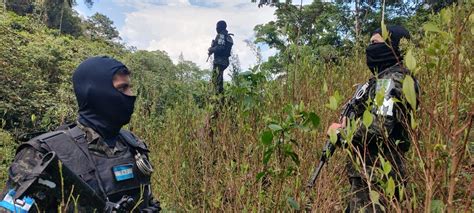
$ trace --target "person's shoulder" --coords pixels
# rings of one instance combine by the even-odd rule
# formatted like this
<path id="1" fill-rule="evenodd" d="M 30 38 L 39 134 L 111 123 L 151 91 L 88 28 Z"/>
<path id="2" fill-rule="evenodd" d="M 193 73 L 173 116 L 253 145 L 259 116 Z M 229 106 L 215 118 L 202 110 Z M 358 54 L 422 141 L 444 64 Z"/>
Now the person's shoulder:
<path id="1" fill-rule="evenodd" d="M 120 135 L 129 146 L 131 146 L 136 149 L 140 149 L 146 151 L 148 151 L 148 147 L 147 147 L 146 143 L 133 133 L 130 131 L 122 129 L 121 131 L 120 129 Z"/>
<path id="2" fill-rule="evenodd" d="M 377 78 L 380 79 L 390 79 L 402 82 L 406 75 L 411 75 L 410 71 L 408 69 L 401 65 L 395 65 L 393 66 L 388 68 L 382 72 L 378 74 Z"/>
<path id="3" fill-rule="evenodd" d="M 64 130 L 56 130 L 54 131 L 46 132 L 36 136 L 32 138 L 25 142 L 21 143 L 16 152 L 18 153 L 19 152 L 26 148 L 32 148 L 40 152 L 47 152 L 47 146 L 43 146 L 44 141 L 58 136 L 62 134 L 65 134 Z"/>
<path id="4" fill-rule="evenodd" d="M 230 43 L 233 43 L 233 40 L 232 35 L 234 34 L 227 34 L 226 37 L 226 41 Z"/>

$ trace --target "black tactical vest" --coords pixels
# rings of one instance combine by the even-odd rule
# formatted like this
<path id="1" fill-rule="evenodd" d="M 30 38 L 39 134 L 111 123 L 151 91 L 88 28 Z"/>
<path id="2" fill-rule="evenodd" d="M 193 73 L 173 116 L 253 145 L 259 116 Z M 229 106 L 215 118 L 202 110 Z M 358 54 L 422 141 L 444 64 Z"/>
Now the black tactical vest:
<path id="1" fill-rule="evenodd" d="M 117 202 L 125 195 L 131 196 L 136 202 L 143 198 L 139 209 L 146 207 L 149 203 L 150 181 L 150 176 L 145 174 L 137 167 L 136 156 L 139 152 L 142 156 L 147 156 L 148 150 L 145 144 L 134 137 L 132 133 L 124 130 L 120 130 L 120 138 L 127 146 L 128 150 L 121 155 L 110 158 L 89 152 L 85 133 L 79 127 L 75 126 L 69 129 L 56 131 L 44 134 L 33 139 L 21 145 L 17 152 L 24 146 L 30 146 L 42 153 L 53 151 L 56 153 L 61 162 L 93 188 L 98 194 L 103 196 L 112 202 Z"/>
<path id="2" fill-rule="evenodd" d="M 229 57 L 231 56 L 231 52 L 233 44 L 233 40 L 231 36 L 234 34 L 226 34 L 225 39 L 225 50 L 224 55 L 225 57 Z"/>

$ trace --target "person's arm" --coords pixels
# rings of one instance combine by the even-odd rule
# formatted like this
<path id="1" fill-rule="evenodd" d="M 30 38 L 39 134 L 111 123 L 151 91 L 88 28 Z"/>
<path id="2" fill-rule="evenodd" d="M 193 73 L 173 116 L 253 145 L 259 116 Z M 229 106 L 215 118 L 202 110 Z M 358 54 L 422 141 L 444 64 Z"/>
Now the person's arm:
<path id="1" fill-rule="evenodd" d="M 6 184 L 2 191 L 0 198 L 3 200 L 8 191 L 12 189 L 16 189 L 25 181 L 33 177 L 32 171 L 41 161 L 43 154 L 38 151 L 32 147 L 25 147 L 17 153 L 12 164 L 10 166 L 8 172 L 8 179 Z M 34 201 L 42 211 L 47 210 L 54 207 L 56 201 L 53 195 L 45 191 L 44 192 L 45 197 L 39 197 L 33 196 Z M 32 206 L 30 210 L 33 213 L 36 206 Z"/>

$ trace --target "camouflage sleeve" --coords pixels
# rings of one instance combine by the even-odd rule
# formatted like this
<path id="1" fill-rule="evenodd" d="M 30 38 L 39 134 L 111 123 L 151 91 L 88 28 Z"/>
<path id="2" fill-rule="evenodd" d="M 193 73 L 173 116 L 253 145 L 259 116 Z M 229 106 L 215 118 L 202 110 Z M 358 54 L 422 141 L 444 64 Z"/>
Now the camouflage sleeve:
<path id="1" fill-rule="evenodd" d="M 13 162 L 10 166 L 8 172 L 8 179 L 6 184 L 2 192 L 2 197 L 10 189 L 16 188 L 18 186 L 25 180 L 28 175 L 39 162 L 41 162 L 42 154 L 37 151 L 32 147 L 26 147 L 19 151 L 16 155 Z"/>
<path id="2" fill-rule="evenodd" d="M 44 155 L 32 147 L 28 146 L 21 149 L 16 155 L 13 162 L 10 166 L 8 172 L 8 179 L 6 184 L 2 191 L 1 198 L 3 198 L 10 189 L 17 189 L 27 178 L 31 177 L 31 173 L 33 169 L 41 160 Z M 35 200 L 37 207 L 43 210 L 49 209 L 56 205 L 52 193 L 45 191 L 41 193 L 48 196 L 35 197 L 37 196 L 31 195 Z M 41 190 L 48 190 L 44 186 Z"/>

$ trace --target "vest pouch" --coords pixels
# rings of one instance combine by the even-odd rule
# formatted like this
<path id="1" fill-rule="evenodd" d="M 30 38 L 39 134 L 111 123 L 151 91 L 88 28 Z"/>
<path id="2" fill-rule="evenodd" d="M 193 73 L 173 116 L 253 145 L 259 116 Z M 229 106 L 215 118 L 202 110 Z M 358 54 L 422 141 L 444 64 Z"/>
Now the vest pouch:
<path id="1" fill-rule="evenodd" d="M 139 170 L 136 164 L 134 156 L 130 150 L 125 153 L 125 154 L 118 157 L 110 158 L 103 156 L 96 155 L 92 154 L 104 189 L 109 197 L 110 201 L 115 202 L 121 199 L 123 195 L 127 195 L 133 197 L 139 197 L 140 187 L 145 185 L 150 184 L 150 177 L 145 175 L 141 172 Z M 126 194 L 128 190 L 130 194 Z"/>

